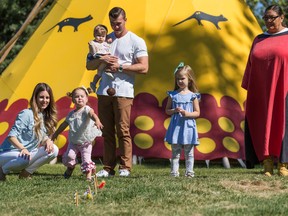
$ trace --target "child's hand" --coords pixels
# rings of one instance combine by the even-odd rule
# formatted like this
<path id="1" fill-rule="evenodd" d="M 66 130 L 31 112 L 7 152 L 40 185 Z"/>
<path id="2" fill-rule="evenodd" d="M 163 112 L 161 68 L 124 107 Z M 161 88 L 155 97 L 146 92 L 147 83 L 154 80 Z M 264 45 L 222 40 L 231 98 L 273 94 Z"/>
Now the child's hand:
<path id="1" fill-rule="evenodd" d="M 177 107 L 174 109 L 175 113 L 180 113 L 182 109 L 179 107 Z"/>
<path id="2" fill-rule="evenodd" d="M 187 112 L 183 109 L 179 107 L 177 107 L 176 109 L 175 107 L 175 112 L 178 113 L 179 113 L 179 115 L 184 117 L 188 116 L 188 112 Z"/>
<path id="3" fill-rule="evenodd" d="M 187 114 L 185 110 L 182 109 L 178 112 L 184 117 L 186 117 Z"/>
<path id="4" fill-rule="evenodd" d="M 100 121 L 96 121 L 95 124 L 95 126 L 99 129 L 103 129 L 103 127 L 104 127 Z"/>

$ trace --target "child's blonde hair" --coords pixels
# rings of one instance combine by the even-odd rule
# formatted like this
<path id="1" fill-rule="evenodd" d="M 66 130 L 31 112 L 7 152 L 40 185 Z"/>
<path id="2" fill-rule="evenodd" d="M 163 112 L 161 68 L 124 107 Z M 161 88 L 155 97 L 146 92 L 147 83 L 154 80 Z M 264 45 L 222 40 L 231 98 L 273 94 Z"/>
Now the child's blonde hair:
<path id="1" fill-rule="evenodd" d="M 89 94 L 93 92 L 91 88 L 86 88 L 83 86 L 81 87 L 79 87 L 75 88 L 72 92 L 68 92 L 65 94 L 73 99 L 73 95 L 74 96 L 76 91 L 78 90 L 82 90 L 87 94 L 85 95 L 89 96 Z"/>
<path id="2" fill-rule="evenodd" d="M 187 76 L 188 80 L 188 89 L 193 92 L 196 93 L 198 93 L 198 87 L 197 87 L 195 79 L 193 70 L 192 69 L 189 65 L 183 65 L 185 66 L 181 66 L 177 68 L 174 74 L 175 80 L 175 85 L 174 90 L 178 90 L 179 88 L 179 86 L 177 84 L 176 74 L 180 73 L 181 72 L 185 72 L 183 73 Z"/>

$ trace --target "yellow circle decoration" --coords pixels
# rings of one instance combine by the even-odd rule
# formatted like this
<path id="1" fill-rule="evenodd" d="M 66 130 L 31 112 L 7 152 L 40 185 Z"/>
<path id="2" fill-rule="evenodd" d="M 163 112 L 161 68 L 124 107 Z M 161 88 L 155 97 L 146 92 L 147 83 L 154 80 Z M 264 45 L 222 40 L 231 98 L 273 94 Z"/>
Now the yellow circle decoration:
<path id="1" fill-rule="evenodd" d="M 170 151 L 172 150 L 171 146 L 172 145 L 167 143 L 169 142 L 164 142 L 165 147 Z"/>
<path id="2" fill-rule="evenodd" d="M 243 132 L 245 129 L 245 121 L 241 121 L 240 126 Z"/>
<path id="3" fill-rule="evenodd" d="M 235 153 L 239 151 L 240 150 L 240 146 L 236 139 L 235 139 L 231 137 L 225 137 L 223 140 L 223 144 L 225 148 L 231 152 L 234 152 Z"/>
<path id="4" fill-rule="evenodd" d="M 198 151 L 204 154 L 206 154 L 210 153 L 214 151 L 216 147 L 216 143 L 212 139 L 208 138 L 201 138 L 199 139 L 200 143 L 197 147 L 196 145 L 196 147 Z"/>
<path id="5" fill-rule="evenodd" d="M 134 139 L 134 143 L 137 144 L 135 145 L 142 149 L 148 149 L 152 147 L 153 143 L 153 138 L 149 135 L 145 133 L 140 133 L 136 135 L 135 135 Z"/>
<path id="6" fill-rule="evenodd" d="M 154 127 L 154 123 L 153 119 L 147 116 L 139 116 L 135 119 L 135 122 L 134 123 L 136 127 L 142 130 L 147 131 L 153 128 Z"/>
<path id="7" fill-rule="evenodd" d="M 166 119 L 165 118 L 164 125 L 165 129 L 167 130 L 169 126 L 171 118 L 170 117 Z"/>
<path id="8" fill-rule="evenodd" d="M 67 141 L 67 140 L 65 136 L 60 134 L 57 138 L 56 142 L 55 143 L 58 147 L 59 149 L 63 148 Z"/>
<path id="9" fill-rule="evenodd" d="M 0 135 L 4 134 L 7 130 L 9 128 L 9 124 L 6 122 L 1 122 L 0 125 Z"/>
<path id="10" fill-rule="evenodd" d="M 206 133 L 210 131 L 212 127 L 210 121 L 204 118 L 198 118 L 197 120 L 196 118 L 197 128 L 198 132 L 201 133 Z"/>
<path id="11" fill-rule="evenodd" d="M 221 117 L 218 119 L 218 123 L 222 130 L 228 132 L 233 132 L 235 129 L 233 122 L 229 119 L 225 117 Z"/>

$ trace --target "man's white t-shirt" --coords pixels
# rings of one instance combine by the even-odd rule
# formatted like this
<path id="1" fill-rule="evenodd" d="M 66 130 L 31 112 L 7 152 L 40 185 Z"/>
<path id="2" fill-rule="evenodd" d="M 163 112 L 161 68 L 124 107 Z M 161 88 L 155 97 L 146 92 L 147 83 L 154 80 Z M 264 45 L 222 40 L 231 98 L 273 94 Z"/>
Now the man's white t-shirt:
<path id="1" fill-rule="evenodd" d="M 124 65 L 130 65 L 135 64 L 136 58 L 141 57 L 148 56 L 147 47 L 145 41 L 141 38 L 132 32 L 128 31 L 124 36 L 120 38 L 116 38 L 114 32 L 107 37 L 111 37 L 113 42 L 110 44 L 110 51 L 111 55 L 119 57 L 118 63 Z M 98 90 L 97 91 L 97 95 L 108 95 L 106 90 L 110 87 L 115 88 L 116 92 L 115 96 L 122 97 L 134 98 L 134 88 L 135 74 L 128 74 L 124 72 L 117 72 L 113 74 L 115 79 L 112 79 L 104 73 L 103 73 Z"/>

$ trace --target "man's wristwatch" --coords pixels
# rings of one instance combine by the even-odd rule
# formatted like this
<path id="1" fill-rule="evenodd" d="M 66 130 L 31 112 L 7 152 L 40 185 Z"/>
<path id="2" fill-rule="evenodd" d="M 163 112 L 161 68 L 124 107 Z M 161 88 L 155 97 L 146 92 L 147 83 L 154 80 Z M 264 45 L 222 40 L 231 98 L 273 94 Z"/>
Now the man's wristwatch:
<path id="1" fill-rule="evenodd" d="M 120 63 L 118 71 L 121 72 L 123 72 L 123 65 L 121 64 Z"/>

